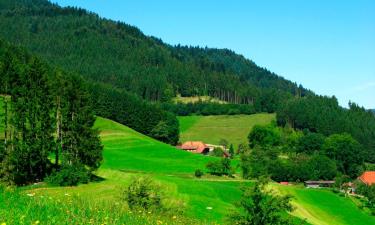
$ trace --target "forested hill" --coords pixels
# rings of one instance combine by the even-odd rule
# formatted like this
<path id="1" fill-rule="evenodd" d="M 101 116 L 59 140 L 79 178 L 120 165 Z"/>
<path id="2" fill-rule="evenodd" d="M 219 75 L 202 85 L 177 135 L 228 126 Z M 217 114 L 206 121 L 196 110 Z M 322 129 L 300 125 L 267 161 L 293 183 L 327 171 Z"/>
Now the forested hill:
<path id="1" fill-rule="evenodd" d="M 258 111 L 273 111 L 287 99 L 296 95 L 302 96 L 311 93 L 302 87 L 259 67 L 251 61 L 228 50 L 174 46 L 167 45 L 157 38 L 145 36 L 138 28 L 123 23 L 107 20 L 85 10 L 70 7 L 62 8 L 45 0 L 32 1 L 28 0 L 0 0 L 0 37 L 5 39 L 15 44 L 21 45 L 51 62 L 67 70 L 82 74 L 86 79 L 109 84 L 123 90 L 132 92 L 149 101 L 166 101 L 179 94 L 183 96 L 208 95 L 233 103 L 255 103 Z"/>

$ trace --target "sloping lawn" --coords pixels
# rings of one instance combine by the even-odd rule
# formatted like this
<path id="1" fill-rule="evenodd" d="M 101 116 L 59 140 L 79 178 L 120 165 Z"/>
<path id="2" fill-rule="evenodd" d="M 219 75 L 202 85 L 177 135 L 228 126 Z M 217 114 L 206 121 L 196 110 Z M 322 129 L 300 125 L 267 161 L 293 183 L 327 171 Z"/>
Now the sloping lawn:
<path id="1" fill-rule="evenodd" d="M 196 169 L 204 169 L 208 161 L 213 160 L 213 158 L 211 157 L 191 153 L 183 151 L 169 145 L 160 142 L 139 133 L 129 128 L 122 125 L 106 119 L 98 118 L 95 126 L 101 130 L 101 136 L 104 147 L 104 161 L 101 168 L 108 169 L 114 169 L 128 171 L 139 171 L 155 173 L 163 173 L 167 174 L 186 173 L 193 174 Z"/>
<path id="2" fill-rule="evenodd" d="M 290 194 L 294 197 L 293 202 L 296 208 L 293 214 L 301 218 L 305 218 L 310 224 L 334 225 L 338 224 L 357 225 L 364 225 L 375 224 L 375 217 L 369 215 L 362 211 L 354 204 L 350 198 L 342 197 L 329 190 L 321 189 L 308 189 L 298 186 L 288 186 L 274 185 L 283 194 Z"/>
<path id="3" fill-rule="evenodd" d="M 181 130 L 180 139 L 182 142 L 187 141 L 201 141 L 212 144 L 219 144 L 221 139 L 226 139 L 236 147 L 241 143 L 247 143 L 247 137 L 251 130 L 254 125 L 263 125 L 270 124 L 272 120 L 275 120 L 275 114 L 256 114 L 252 115 L 235 115 L 205 116 L 187 116 L 178 118 L 180 123 Z"/>

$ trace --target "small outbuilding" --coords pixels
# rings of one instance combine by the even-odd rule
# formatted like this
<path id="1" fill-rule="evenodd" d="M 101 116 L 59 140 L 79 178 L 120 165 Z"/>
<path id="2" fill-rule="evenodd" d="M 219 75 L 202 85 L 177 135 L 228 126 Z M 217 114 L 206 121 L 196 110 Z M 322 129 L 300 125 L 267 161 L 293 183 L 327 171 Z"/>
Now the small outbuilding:
<path id="1" fill-rule="evenodd" d="M 323 187 L 327 188 L 328 187 L 332 187 L 334 185 L 335 181 L 305 181 L 304 183 L 306 188 L 323 188 Z"/>

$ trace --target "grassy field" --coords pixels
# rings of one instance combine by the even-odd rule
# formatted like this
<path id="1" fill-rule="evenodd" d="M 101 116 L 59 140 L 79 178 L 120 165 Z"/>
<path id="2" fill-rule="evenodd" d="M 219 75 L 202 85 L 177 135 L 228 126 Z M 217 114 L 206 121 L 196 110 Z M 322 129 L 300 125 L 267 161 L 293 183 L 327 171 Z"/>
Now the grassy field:
<path id="1" fill-rule="evenodd" d="M 253 115 L 234 115 L 229 116 L 225 115 L 221 116 L 187 116 L 178 118 L 180 123 L 181 130 L 180 139 L 182 142 L 187 141 L 203 141 L 207 143 L 214 144 L 219 144 L 220 139 L 225 139 L 236 146 L 241 143 L 247 143 L 247 137 L 253 126 L 259 124 L 261 125 L 268 124 L 275 119 L 275 114 L 255 114 Z"/>
<path id="2" fill-rule="evenodd" d="M 107 172 L 113 170 L 118 170 L 128 174 L 137 174 L 142 173 L 151 174 L 168 187 L 170 194 L 185 200 L 191 208 L 188 211 L 188 215 L 196 218 L 204 219 L 210 221 L 220 221 L 225 214 L 233 207 L 232 203 L 239 200 L 240 194 L 238 189 L 243 181 L 219 181 L 203 180 L 197 180 L 193 175 L 196 169 L 204 169 L 208 161 L 214 158 L 201 155 L 193 154 L 179 150 L 173 147 L 157 141 L 119 124 L 105 119 L 99 118 L 96 123 L 96 127 L 102 131 L 101 135 L 104 147 L 104 161 L 100 171 L 106 170 Z M 99 174 L 103 177 L 108 178 L 108 174 Z M 213 210 L 207 210 L 206 207 L 213 207 Z"/>
<path id="3" fill-rule="evenodd" d="M 151 176 L 162 185 L 164 190 L 169 197 L 175 200 L 184 202 L 186 217 L 200 220 L 202 224 L 221 223 L 226 214 L 234 208 L 233 203 L 239 200 L 240 196 L 239 186 L 244 185 L 250 185 L 251 183 L 236 179 L 211 177 L 207 176 L 201 179 L 195 178 L 193 174 L 196 169 L 204 169 L 207 162 L 213 158 L 201 155 L 197 155 L 185 152 L 147 137 L 117 123 L 106 119 L 98 118 L 95 127 L 101 130 L 101 137 L 104 148 L 104 160 L 101 168 L 97 171 L 97 175 L 103 178 L 103 181 L 67 188 L 39 186 L 34 186 L 26 193 L 34 193 L 38 196 L 52 197 L 79 196 L 80 201 L 87 202 L 92 205 L 119 201 L 121 190 L 128 184 L 131 177 L 143 175 Z M 38 213 L 30 208 L 27 210 L 23 209 L 25 218 L 36 220 L 39 215 L 45 218 L 42 213 Z M 2 214 L 4 218 L 19 218 L 21 214 L 11 214 L 2 210 L 0 205 L 0 221 Z M 124 221 L 131 221 L 132 217 L 126 217 Z M 80 212 L 83 217 L 89 214 Z M 30 207 L 35 205 L 29 203 Z M 146 224 L 145 221 L 139 224 Z M 73 204 L 68 202 L 63 204 Z M 168 219 L 173 222 L 172 218 Z"/>
<path id="4" fill-rule="evenodd" d="M 310 224 L 325 225 L 364 225 L 375 224 L 375 217 L 371 216 L 360 210 L 350 197 L 342 197 L 329 190 L 319 189 L 307 189 L 301 186 L 283 186 L 276 184 L 272 186 L 282 194 L 289 194 L 294 197 L 293 204 L 297 209 L 292 213 L 294 215 L 307 220 Z"/>
<path id="5" fill-rule="evenodd" d="M 237 202 L 240 198 L 241 193 L 239 188 L 243 185 L 252 185 L 251 181 L 244 181 L 239 178 L 220 178 L 206 175 L 202 179 L 198 179 L 193 176 L 195 169 L 204 169 L 206 163 L 213 158 L 201 155 L 196 155 L 179 150 L 138 133 L 122 125 L 106 119 L 98 118 L 95 127 L 101 131 L 101 137 L 104 148 L 104 162 L 96 174 L 104 180 L 74 187 L 47 187 L 45 183 L 17 189 L 11 192 L 0 193 L 0 223 L 13 224 L 55 224 L 167 224 L 222 224 L 225 217 L 234 207 L 233 203 Z M 287 187 L 274 184 L 275 188 L 282 194 L 293 194 L 296 210 L 293 215 L 306 219 L 312 224 L 374 224 L 374 219 L 357 208 L 351 200 L 323 190 L 309 190 L 298 187 L 289 186 Z M 128 185 L 132 177 L 143 175 L 150 176 L 161 185 L 166 196 L 174 201 L 183 203 L 184 216 L 144 214 L 130 211 L 120 200 L 121 191 Z M 191 120 L 181 128 L 189 130 L 201 117 L 186 117 L 184 121 Z M 272 114 L 268 116 L 270 121 L 273 117 Z M 258 117 L 263 119 L 265 114 Z"/>
<path id="6" fill-rule="evenodd" d="M 166 174 L 178 174 L 185 173 L 193 174 L 196 169 L 203 169 L 210 158 L 201 155 L 193 154 L 179 150 L 169 145 L 157 141 L 120 124 L 105 119 L 99 118 L 96 123 L 96 127 L 102 131 L 101 134 L 103 145 L 105 146 L 104 155 L 104 161 L 102 165 L 102 169 L 113 169 L 132 172 L 137 171 Z"/>

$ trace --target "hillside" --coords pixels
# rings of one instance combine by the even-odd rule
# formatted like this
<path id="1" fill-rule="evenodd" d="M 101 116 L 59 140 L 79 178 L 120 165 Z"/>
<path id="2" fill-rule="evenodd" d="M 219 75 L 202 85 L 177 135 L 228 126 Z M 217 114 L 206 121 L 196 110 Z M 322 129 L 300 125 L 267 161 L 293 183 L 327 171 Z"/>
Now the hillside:
<path id="1" fill-rule="evenodd" d="M 88 80 L 107 83 L 117 88 L 135 93 L 145 99 L 152 101 L 166 101 L 179 94 L 184 96 L 208 95 L 233 103 L 254 103 L 259 111 L 274 111 L 279 104 L 294 95 L 304 95 L 310 92 L 301 87 L 258 66 L 253 62 L 228 50 L 194 48 L 177 46 L 171 46 L 154 37 L 147 37 L 137 28 L 121 22 L 117 22 L 101 18 L 97 15 L 81 9 L 71 8 L 62 8 L 43 0 L 35 1 L 16 1 L 0 0 L 0 37 L 5 39 L 15 44 L 24 46 L 31 51 L 66 70 L 76 72 L 84 76 Z"/>
<path id="2" fill-rule="evenodd" d="M 247 115 L 225 116 L 192 116 L 178 117 L 180 124 L 180 142 L 189 141 L 202 141 L 206 143 L 215 144 L 219 144 L 220 140 L 223 139 L 227 140 L 231 145 L 232 143 L 236 149 L 239 144 L 247 143 L 248 141 L 247 137 L 251 130 L 254 125 L 263 125 L 271 123 L 272 120 L 275 120 L 275 114 L 256 114 L 254 115 Z"/>
<path id="3" fill-rule="evenodd" d="M 75 211 L 71 214 L 61 214 L 59 210 L 53 213 L 45 210 L 50 210 L 54 207 L 47 199 L 34 206 L 35 199 L 29 197 L 21 202 L 19 197 L 17 204 L 13 205 L 12 211 L 16 214 L 8 214 L 9 211 L 1 211 L 7 209 L 9 202 L 5 203 L 6 208 L 0 207 L 0 215 L 10 215 L 9 221 L 14 221 L 17 217 L 22 215 L 25 222 L 30 221 L 30 223 L 48 217 L 44 212 L 51 213 L 50 218 L 60 218 L 73 216 L 84 203 L 92 208 L 106 206 L 110 202 L 118 202 L 120 192 L 133 176 L 146 175 L 151 176 L 159 182 L 172 199 L 185 201 L 186 216 L 200 220 L 198 224 L 222 223 L 225 215 L 234 207 L 233 203 L 239 200 L 241 192 L 239 188 L 244 184 L 251 185 L 251 181 L 221 178 L 207 176 L 201 179 L 194 178 L 193 171 L 197 168 L 203 168 L 205 163 L 212 157 L 196 155 L 178 150 L 141 134 L 115 122 L 98 117 L 95 125 L 101 132 L 101 137 L 104 147 L 104 161 L 102 167 L 97 171 L 97 175 L 105 179 L 101 181 L 69 188 L 57 187 L 59 188 L 40 186 L 28 187 L 22 191 L 31 194 L 41 199 L 40 195 L 60 200 L 59 208 L 68 210 L 67 205 L 72 201 L 76 202 Z M 349 198 L 344 198 L 325 190 L 314 190 L 291 186 L 281 186 L 276 184 L 272 186 L 281 193 L 294 195 L 293 200 L 296 210 L 293 214 L 303 219 L 307 218 L 309 223 L 326 225 L 326 221 L 333 221 L 337 224 L 372 224 L 374 219 L 357 208 Z M 122 215 L 122 219 L 131 223 L 154 224 L 157 218 L 150 217 L 146 220 L 141 216 L 134 217 L 125 210 Z M 112 211 L 108 212 L 103 208 L 100 215 L 111 215 L 117 217 Z M 163 218 L 161 220 L 170 220 L 173 225 L 173 219 Z M 35 207 L 31 210 L 28 206 Z M 208 211 L 207 207 L 213 207 Z M 85 218 L 81 218 L 83 222 Z"/>
<path id="4" fill-rule="evenodd" d="M 337 225 L 341 224 L 352 225 L 352 224 L 359 225 L 375 224 L 375 218 L 360 210 L 351 197 L 341 197 L 337 194 L 332 193 L 330 190 L 318 190 L 308 189 L 298 186 L 282 186 L 275 183 L 274 188 L 283 194 L 291 194 L 294 198 L 293 203 L 296 209 L 293 213 L 293 215 L 306 219 L 310 224 L 331 225 Z"/>

